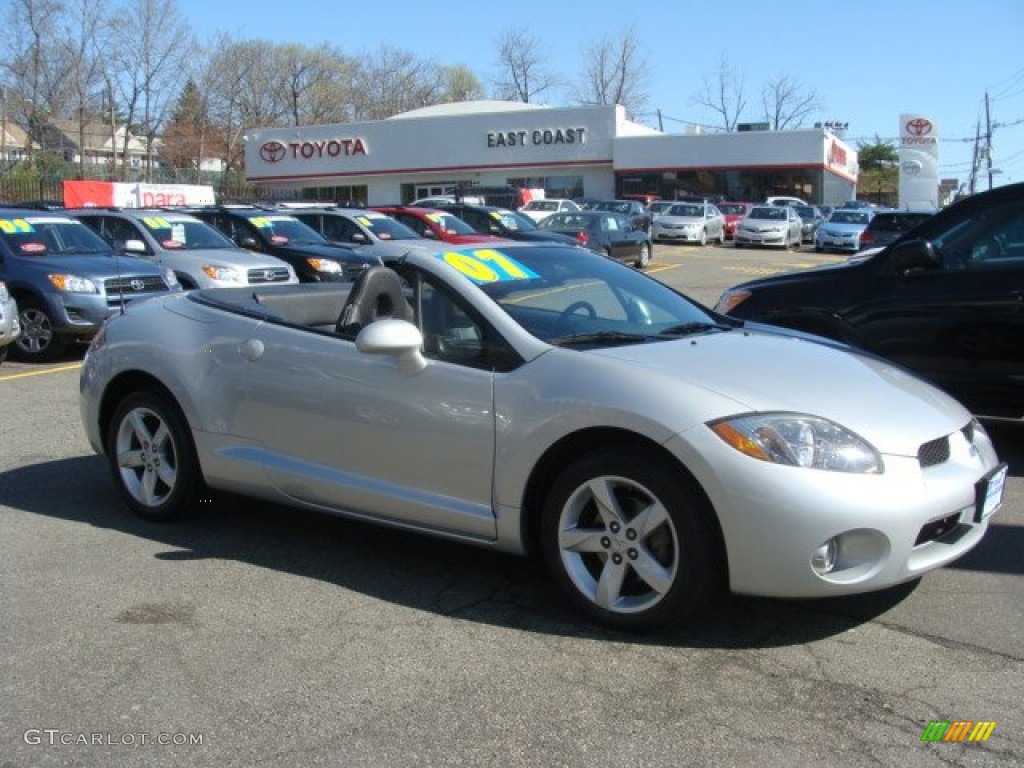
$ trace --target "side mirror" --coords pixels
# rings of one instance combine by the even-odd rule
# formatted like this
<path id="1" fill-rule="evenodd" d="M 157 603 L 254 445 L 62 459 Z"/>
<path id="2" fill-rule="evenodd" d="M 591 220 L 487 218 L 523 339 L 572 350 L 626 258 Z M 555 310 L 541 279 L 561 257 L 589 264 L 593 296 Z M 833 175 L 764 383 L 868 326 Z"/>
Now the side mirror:
<path id="1" fill-rule="evenodd" d="M 255 238 L 250 237 L 246 236 L 239 239 L 238 244 L 240 247 L 251 250 L 260 250 L 259 244 Z"/>
<path id="2" fill-rule="evenodd" d="M 141 240 L 135 239 L 129 239 L 124 242 L 124 251 L 130 253 L 146 253 L 146 248 L 145 243 Z"/>
<path id="3" fill-rule="evenodd" d="M 942 259 L 935 251 L 933 244 L 929 241 L 918 239 L 914 239 L 897 244 L 891 249 L 889 260 L 889 268 L 893 271 L 906 276 L 918 273 L 933 271 L 939 269 L 942 265 Z"/>
<path id="4" fill-rule="evenodd" d="M 354 232 L 350 238 L 351 242 L 359 244 L 367 244 L 369 241 L 368 237 L 362 232 Z"/>
<path id="5" fill-rule="evenodd" d="M 355 344 L 360 352 L 368 354 L 385 354 L 395 357 L 400 371 L 407 376 L 416 376 L 426 368 L 426 361 L 422 354 L 423 337 L 419 329 L 414 325 L 406 321 L 392 318 L 383 318 L 367 325 L 356 335 Z"/>
<path id="6" fill-rule="evenodd" d="M 427 228 L 422 232 L 422 236 L 427 239 L 435 240 L 439 239 L 438 235 L 431 229 Z"/>

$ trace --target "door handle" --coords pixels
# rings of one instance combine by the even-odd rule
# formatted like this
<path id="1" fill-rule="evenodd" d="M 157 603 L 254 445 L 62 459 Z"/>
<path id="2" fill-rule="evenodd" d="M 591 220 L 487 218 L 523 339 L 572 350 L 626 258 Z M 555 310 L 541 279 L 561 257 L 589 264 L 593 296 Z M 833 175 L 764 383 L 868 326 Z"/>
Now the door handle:
<path id="1" fill-rule="evenodd" d="M 262 341 L 258 339 L 250 339 L 238 345 L 238 353 L 247 361 L 254 361 L 260 358 L 265 351 L 265 347 Z"/>

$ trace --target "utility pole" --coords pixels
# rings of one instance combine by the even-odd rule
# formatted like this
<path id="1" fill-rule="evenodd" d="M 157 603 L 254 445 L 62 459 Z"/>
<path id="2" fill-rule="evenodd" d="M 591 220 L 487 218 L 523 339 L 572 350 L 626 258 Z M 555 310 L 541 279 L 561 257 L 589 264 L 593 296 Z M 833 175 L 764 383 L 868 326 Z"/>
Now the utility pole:
<path id="1" fill-rule="evenodd" d="M 974 144 L 971 170 L 968 189 L 971 196 L 976 192 L 976 181 L 979 164 L 980 154 L 980 122 L 976 124 L 976 134 Z"/>
<path id="2" fill-rule="evenodd" d="M 992 127 L 990 115 L 990 107 L 988 90 L 985 94 L 986 135 L 986 147 L 985 151 L 988 181 L 988 189 L 991 191 L 993 182 L 992 161 Z"/>

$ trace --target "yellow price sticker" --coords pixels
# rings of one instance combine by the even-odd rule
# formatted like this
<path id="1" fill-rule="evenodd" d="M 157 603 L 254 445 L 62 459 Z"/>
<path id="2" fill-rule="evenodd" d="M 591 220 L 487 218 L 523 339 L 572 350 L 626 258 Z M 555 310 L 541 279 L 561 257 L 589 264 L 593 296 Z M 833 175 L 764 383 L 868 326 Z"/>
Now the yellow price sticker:
<path id="1" fill-rule="evenodd" d="M 144 217 L 143 221 L 148 228 L 153 229 L 169 229 L 171 226 L 169 222 L 163 217 Z"/>
<path id="2" fill-rule="evenodd" d="M 15 219 L 0 219 L 0 231 L 6 234 L 29 233 L 35 231 L 31 224 L 23 218 Z"/>
<path id="3" fill-rule="evenodd" d="M 538 275 L 521 263 L 494 249 L 481 249 L 473 251 L 449 251 L 437 256 L 474 282 L 480 284 L 504 281 L 536 279 Z"/>

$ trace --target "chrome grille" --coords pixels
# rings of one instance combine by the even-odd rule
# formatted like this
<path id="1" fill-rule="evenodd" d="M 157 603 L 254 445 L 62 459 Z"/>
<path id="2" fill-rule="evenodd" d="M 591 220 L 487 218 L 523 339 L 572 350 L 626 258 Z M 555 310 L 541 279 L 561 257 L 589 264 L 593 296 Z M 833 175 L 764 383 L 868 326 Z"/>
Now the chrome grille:
<path id="1" fill-rule="evenodd" d="M 950 449 L 949 442 L 947 437 L 943 437 L 928 442 L 921 445 L 918 450 L 918 460 L 921 467 L 925 468 L 941 464 L 948 460 L 950 456 Z"/>
<path id="2" fill-rule="evenodd" d="M 105 290 L 108 296 L 113 296 L 121 294 L 129 297 L 133 294 L 138 294 L 152 292 L 166 292 L 168 288 L 162 277 L 158 275 L 147 275 L 143 276 L 125 276 L 108 279 L 104 282 Z"/>
<path id="3" fill-rule="evenodd" d="M 247 274 L 249 284 L 258 284 L 287 281 L 289 278 L 288 268 L 284 267 L 269 267 L 267 268 L 259 268 L 249 269 Z"/>

